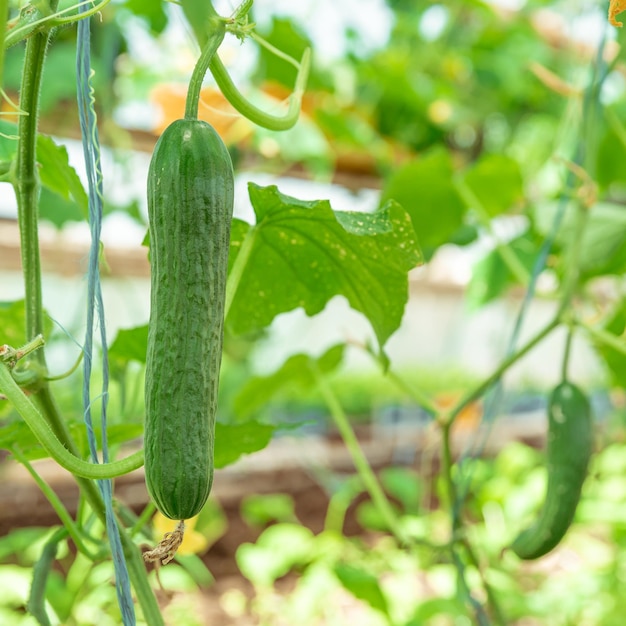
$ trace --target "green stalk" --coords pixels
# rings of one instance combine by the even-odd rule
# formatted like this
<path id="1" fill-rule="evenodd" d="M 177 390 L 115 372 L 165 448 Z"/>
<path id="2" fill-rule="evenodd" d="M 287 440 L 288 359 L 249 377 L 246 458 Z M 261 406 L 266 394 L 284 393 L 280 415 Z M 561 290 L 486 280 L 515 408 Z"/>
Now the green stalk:
<path id="1" fill-rule="evenodd" d="M 0 362 L 0 389 L 27 424 L 40 443 L 58 464 L 76 476 L 93 479 L 108 479 L 128 473 L 142 466 L 143 462 L 143 451 L 139 451 L 121 460 L 98 464 L 85 461 L 69 451 L 57 437 L 48 423 L 30 400 L 21 390 L 13 379 L 6 365 Z"/>
<path id="2" fill-rule="evenodd" d="M 496 239 L 496 244 L 495 249 L 498 254 L 508 269 L 518 282 L 524 286 L 528 285 L 530 281 L 529 273 L 517 256 L 508 244 L 504 244 Z M 457 189 L 467 204 L 473 207 L 483 227 L 495 238 L 490 216 L 482 203 L 471 189 L 464 181 L 457 179 L 455 182 Z"/>
<path id="3" fill-rule="evenodd" d="M 216 17 L 210 19 L 211 33 L 193 70 L 187 94 L 185 109 L 185 119 L 192 120 L 196 120 L 198 116 L 198 109 L 201 89 L 204 78 L 208 70 L 209 66 L 225 36 L 226 28 L 225 22 L 222 18 Z"/>
<path id="4" fill-rule="evenodd" d="M 319 370 L 315 364 L 311 363 L 312 372 L 315 377 L 317 385 L 329 409 L 335 424 L 353 461 L 355 467 L 362 481 L 374 504 L 394 537 L 403 545 L 407 545 L 411 542 L 400 527 L 397 517 L 386 496 L 360 445 L 345 413 L 337 397 L 328 384 L 324 376 Z"/>
<path id="5" fill-rule="evenodd" d="M 68 529 L 61 527 L 50 537 L 44 546 L 41 556 L 33 568 L 33 576 L 29 598 L 27 602 L 27 610 L 37 621 L 42 626 L 50 626 L 51 623 L 48 617 L 45 605 L 46 591 L 46 586 L 51 569 L 56 558 L 59 543 L 68 536 Z"/>
<path id="6" fill-rule="evenodd" d="M 235 296 L 239 287 L 240 282 L 254 246 L 256 235 L 258 231 L 258 225 L 249 228 L 245 236 L 228 277 L 226 288 L 224 315 L 226 320 Z"/>
<path id="7" fill-rule="evenodd" d="M 609 347 L 625 355 L 626 355 L 626 342 L 615 335 L 603 329 L 597 328 L 578 322 L 578 325 L 588 333 L 592 339 Z"/>
<path id="8" fill-rule="evenodd" d="M 28 114 L 19 116 L 18 129 L 19 139 L 17 152 L 15 188 L 18 206 L 18 220 L 20 232 L 22 265 L 25 284 L 25 299 L 26 337 L 28 341 L 43 333 L 43 311 L 41 291 L 41 276 L 38 233 L 38 211 L 39 181 L 36 163 L 37 120 L 38 114 L 40 89 L 48 38 L 47 34 L 37 33 L 27 41 L 20 93 L 20 108 Z M 41 365 L 45 366 L 44 352 L 40 349 L 35 356 Z"/>
<path id="9" fill-rule="evenodd" d="M 465 395 L 446 415 L 446 423 L 451 425 L 461 412 L 467 405 L 481 397 L 490 387 L 494 383 L 514 364 L 529 352 L 557 327 L 561 322 L 560 315 L 558 315 L 530 339 L 527 343 L 505 359 L 501 363 L 488 378 L 483 381 L 472 390 Z"/>
<path id="10" fill-rule="evenodd" d="M 5 48 L 4 44 L 7 28 L 9 4 L 8 0 L 0 0 L 0 90 L 2 90 L 4 73 L 4 68 Z"/>
<path id="11" fill-rule="evenodd" d="M 74 542 L 77 548 L 91 559 L 95 561 L 95 556 L 84 543 L 80 532 L 71 516 L 56 493 L 36 471 L 25 456 L 15 446 L 11 450 L 13 455 L 27 470 L 35 481 L 39 488 L 46 497 L 54 509 L 67 532 Z"/>

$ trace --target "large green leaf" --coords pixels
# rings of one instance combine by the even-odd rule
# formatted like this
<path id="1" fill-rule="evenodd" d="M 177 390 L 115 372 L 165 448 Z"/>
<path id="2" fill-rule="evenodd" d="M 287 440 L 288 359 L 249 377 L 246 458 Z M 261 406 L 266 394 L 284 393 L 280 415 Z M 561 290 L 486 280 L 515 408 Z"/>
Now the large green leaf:
<path id="1" fill-rule="evenodd" d="M 317 359 L 305 354 L 297 354 L 290 357 L 278 370 L 266 376 L 258 376 L 249 379 L 236 396 L 232 406 L 238 420 L 245 420 L 265 406 L 277 395 L 285 389 L 293 390 L 295 388 L 304 391 L 315 386 L 316 382 L 313 368 L 322 373 L 328 373 L 337 368 L 343 359 L 344 345 L 338 345 L 329 349 Z"/>
<path id="2" fill-rule="evenodd" d="M 274 186 L 262 187 L 249 183 L 249 194 L 256 216 L 256 225 L 247 227 L 235 221 L 233 237 L 252 237 L 251 251 L 228 317 L 229 328 L 236 334 L 244 334 L 266 327 L 278 314 L 302 307 L 308 316 L 318 314 L 333 296 L 343 295 L 354 309 L 364 314 L 372 325 L 381 347 L 400 325 L 408 296 L 408 271 L 422 261 L 417 240 L 408 215 L 396 202 L 389 202 L 374 213 L 341 212 L 333 210 L 327 200 L 303 201 L 283 194 Z M 242 239 L 233 242 L 232 254 L 237 255 L 241 245 Z"/>
<path id="3" fill-rule="evenodd" d="M 523 188 L 521 172 L 518 163 L 512 158 L 499 154 L 489 154 L 484 156 L 470 169 L 464 174 L 465 183 L 473 192 L 489 215 L 493 217 L 508 211 L 523 198 Z"/>
<path id="4" fill-rule="evenodd" d="M 411 162 L 396 170 L 386 182 L 381 199 L 383 204 L 391 199 L 396 200 L 409 214 L 427 257 L 431 256 L 437 247 L 449 241 L 457 231 L 461 228 L 466 207 L 453 183 L 453 170 L 451 157 L 445 149 L 435 149 L 422 158 Z"/>
<path id="5" fill-rule="evenodd" d="M 139 363 L 145 363 L 146 357 L 148 330 L 148 324 L 128 329 L 120 329 L 110 346 L 108 351 L 109 363 L 113 374 L 118 373 L 124 370 L 127 364 L 131 361 L 135 361 Z"/>

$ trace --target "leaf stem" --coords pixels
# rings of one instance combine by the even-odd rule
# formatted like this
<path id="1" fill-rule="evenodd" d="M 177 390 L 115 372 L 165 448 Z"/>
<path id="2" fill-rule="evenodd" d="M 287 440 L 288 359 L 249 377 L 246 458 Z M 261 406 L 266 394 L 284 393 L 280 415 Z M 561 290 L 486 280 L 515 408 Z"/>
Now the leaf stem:
<path id="1" fill-rule="evenodd" d="M 499 366 L 484 380 L 472 390 L 467 393 L 445 416 L 446 423 L 451 425 L 461 412 L 467 405 L 481 397 L 490 387 L 494 383 L 514 364 L 529 352 L 555 329 L 561 322 L 561 316 L 559 314 L 538 332 L 520 348 L 501 362 Z"/>
<path id="2" fill-rule="evenodd" d="M 42 492 L 46 497 L 54 509 L 77 548 L 92 560 L 96 558 L 83 541 L 80 533 L 71 516 L 56 493 L 36 471 L 26 457 L 18 448 L 14 446 L 11 451 L 16 460 L 20 462 L 28 471 Z"/>
<path id="3" fill-rule="evenodd" d="M 457 178 L 455 182 L 457 189 L 467 204 L 473 207 L 482 225 L 495 240 L 495 249 L 498 254 L 511 273 L 520 284 L 524 286 L 528 285 L 530 281 L 530 277 L 528 271 L 521 262 L 518 257 L 508 244 L 501 242 L 495 235 L 489 214 L 482 203 L 470 187 L 462 180 Z"/>
<path id="4" fill-rule="evenodd" d="M 591 336 L 591 338 L 625 355 L 626 355 L 626 341 L 617 337 L 616 335 L 600 328 L 596 328 L 581 322 L 576 322 L 581 328 Z"/>
<path id="5" fill-rule="evenodd" d="M 402 545 L 407 545 L 411 542 L 400 527 L 397 517 L 367 459 L 360 445 L 345 413 L 338 399 L 315 363 L 311 362 L 310 366 L 318 387 L 330 411 L 332 417 L 349 452 L 358 473 L 367 491 L 390 531 Z"/>
<path id="6" fill-rule="evenodd" d="M 254 246 L 256 235 L 258 231 L 258 224 L 250 227 L 245 236 L 229 273 L 226 288 L 224 318 L 227 319 L 228 314 L 236 294 L 245 269 L 247 265 Z"/>

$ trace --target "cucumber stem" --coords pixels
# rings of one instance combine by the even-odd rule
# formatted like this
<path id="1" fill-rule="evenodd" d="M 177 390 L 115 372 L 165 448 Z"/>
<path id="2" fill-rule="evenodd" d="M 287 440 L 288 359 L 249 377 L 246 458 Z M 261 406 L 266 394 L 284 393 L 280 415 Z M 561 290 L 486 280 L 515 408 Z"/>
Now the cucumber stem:
<path id="1" fill-rule="evenodd" d="M 224 38 L 226 31 L 226 22 L 221 18 L 215 17 L 210 19 L 211 33 L 193 70 L 188 89 L 185 107 L 185 119 L 192 120 L 197 120 L 201 88 L 210 64 Z"/>

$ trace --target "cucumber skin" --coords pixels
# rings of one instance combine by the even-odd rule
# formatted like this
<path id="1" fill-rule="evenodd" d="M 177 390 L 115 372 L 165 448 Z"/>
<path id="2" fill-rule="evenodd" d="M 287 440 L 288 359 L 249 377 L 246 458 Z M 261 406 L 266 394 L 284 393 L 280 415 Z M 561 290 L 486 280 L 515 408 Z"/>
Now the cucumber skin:
<path id="1" fill-rule="evenodd" d="M 545 502 L 536 521 L 516 538 L 511 547 L 518 557 L 527 560 L 540 558 L 552 550 L 562 539 L 572 523 L 580 497 L 593 449 L 593 429 L 591 409 L 588 399 L 574 384 L 563 382 L 554 389 L 549 402 L 547 455 L 548 461 L 548 484 Z"/>
<path id="2" fill-rule="evenodd" d="M 148 173 L 148 200 L 151 276 L 151 304 L 146 365 L 145 398 L 146 413 L 144 438 L 146 485 L 161 514 L 176 520 L 188 519 L 199 513 L 208 498 L 213 480 L 214 432 L 223 338 L 224 307 L 234 190 L 233 169 L 230 156 L 220 137 L 208 123 L 196 120 L 176 120 L 164 131 L 155 146 Z"/>

